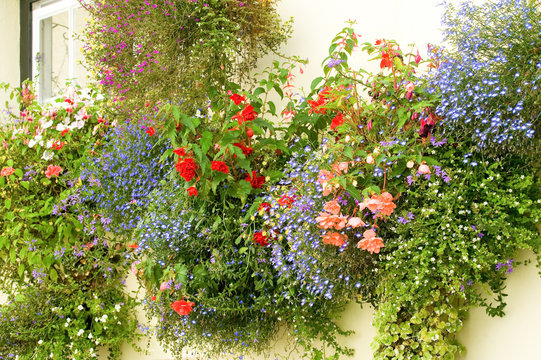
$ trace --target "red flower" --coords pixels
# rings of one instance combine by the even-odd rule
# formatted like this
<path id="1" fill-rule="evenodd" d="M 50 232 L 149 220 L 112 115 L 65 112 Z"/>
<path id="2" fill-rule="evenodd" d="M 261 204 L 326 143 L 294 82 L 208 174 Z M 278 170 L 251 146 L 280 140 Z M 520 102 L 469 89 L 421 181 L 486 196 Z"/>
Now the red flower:
<path id="1" fill-rule="evenodd" d="M 192 302 L 187 302 L 183 300 L 179 300 L 181 301 L 176 301 L 171 304 L 171 308 L 180 315 L 183 316 L 187 315 L 193 310 L 192 307 L 196 304 Z"/>
<path id="2" fill-rule="evenodd" d="M 149 136 L 153 136 L 155 133 L 155 129 L 152 127 L 148 127 L 146 131 Z"/>
<path id="3" fill-rule="evenodd" d="M 246 157 L 253 153 L 253 148 L 249 147 L 246 146 L 240 143 L 234 143 L 233 145 L 241 149 L 243 153 Z"/>
<path id="4" fill-rule="evenodd" d="M 232 117 L 233 120 L 237 120 L 239 125 L 240 126 L 244 121 L 244 119 L 241 113 L 242 112 L 238 112 L 235 116 Z M 232 129 L 230 130 L 235 130 L 233 129 Z"/>
<path id="5" fill-rule="evenodd" d="M 173 152 L 174 153 L 180 157 L 182 157 L 186 156 L 186 152 L 184 148 L 182 147 L 180 148 L 174 149 Z"/>
<path id="6" fill-rule="evenodd" d="M 259 232 L 255 232 L 253 235 L 253 239 L 254 243 L 258 244 L 261 246 L 267 246 L 268 244 L 267 239 L 268 241 L 268 237 L 264 236 L 260 230 Z"/>
<path id="7" fill-rule="evenodd" d="M 343 115 L 341 112 L 337 112 L 339 113 L 332 119 L 331 128 L 331 130 L 333 130 L 337 127 L 343 124 L 344 122 Z"/>
<path id="8" fill-rule="evenodd" d="M 241 102 L 246 100 L 246 97 L 235 93 L 229 97 L 235 104 L 235 105 L 239 105 Z"/>
<path id="9" fill-rule="evenodd" d="M 254 111 L 253 105 L 247 104 L 244 109 L 243 108 L 242 114 L 244 118 L 244 121 L 253 121 L 256 117 L 258 113 Z"/>
<path id="10" fill-rule="evenodd" d="M 271 204 L 267 202 L 262 202 L 264 203 L 261 203 L 258 209 L 258 211 L 264 210 L 262 211 L 268 211 L 269 208 L 270 210 Z"/>
<path id="11" fill-rule="evenodd" d="M 286 195 L 282 195 L 282 196 L 278 201 L 278 202 L 281 206 L 285 206 L 287 205 L 290 209 L 295 199 L 296 198 Z"/>
<path id="12" fill-rule="evenodd" d="M 196 171 L 199 167 L 198 166 L 193 159 L 194 158 L 186 158 L 184 159 L 179 159 L 175 167 L 181 177 L 183 177 L 188 183 L 195 176 L 196 172 Z"/>
<path id="13" fill-rule="evenodd" d="M 257 189 L 261 188 L 261 187 L 265 182 L 265 177 L 263 176 L 256 176 L 256 171 L 252 171 L 252 176 L 248 175 L 247 176 L 245 179 L 246 181 L 250 182 L 252 188 Z"/>
<path id="14" fill-rule="evenodd" d="M 133 249 L 137 249 L 139 247 L 137 243 L 132 243 L 134 244 L 129 244 L 128 247 Z"/>
<path id="15" fill-rule="evenodd" d="M 57 176 L 64 170 L 59 166 L 49 165 L 46 171 L 45 172 L 46 177 L 49 179 L 53 176 Z"/>
<path id="16" fill-rule="evenodd" d="M 197 189 L 193 186 L 192 186 L 188 188 L 187 191 L 190 197 L 191 196 L 197 196 L 198 194 L 198 193 Z"/>
<path id="17" fill-rule="evenodd" d="M 156 296 L 151 296 L 151 300 L 153 301 L 156 301 Z"/>
<path id="18" fill-rule="evenodd" d="M 431 131 L 434 127 L 435 126 L 435 122 L 433 116 L 433 114 L 430 114 L 428 118 L 424 119 L 421 119 L 421 125 L 420 129 L 419 134 L 421 137 L 425 138 L 429 136 Z"/>
<path id="19" fill-rule="evenodd" d="M 61 136 L 62 136 L 66 135 L 69 131 L 69 129 L 67 128 L 65 129 L 61 132 Z"/>
<path id="20" fill-rule="evenodd" d="M 58 150 L 62 149 L 65 144 L 66 144 L 65 142 L 61 142 L 59 143 L 58 141 L 54 141 L 54 143 L 53 143 L 51 148 L 54 150 Z"/>
<path id="21" fill-rule="evenodd" d="M 212 170 L 224 173 L 225 174 L 229 174 L 229 167 L 222 161 L 212 161 L 211 167 L 211 171 Z"/>
<path id="22" fill-rule="evenodd" d="M 389 54 L 384 52 L 382 55 L 382 59 L 380 63 L 380 68 L 389 67 L 387 68 L 392 68 L 393 62 Z"/>

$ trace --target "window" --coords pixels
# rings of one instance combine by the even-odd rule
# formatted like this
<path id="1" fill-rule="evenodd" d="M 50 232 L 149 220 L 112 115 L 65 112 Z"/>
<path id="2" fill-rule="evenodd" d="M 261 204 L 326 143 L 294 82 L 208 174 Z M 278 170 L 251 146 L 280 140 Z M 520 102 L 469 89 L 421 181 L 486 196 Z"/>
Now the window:
<path id="1" fill-rule="evenodd" d="M 85 88 L 86 84 L 87 70 L 81 65 L 82 57 L 81 48 L 84 44 L 74 36 L 85 26 L 87 13 L 76 0 L 43 0 L 32 3 L 32 68 L 34 76 L 38 75 L 37 86 L 40 101 L 44 101 L 57 96 L 63 92 L 67 80 L 70 80 Z"/>

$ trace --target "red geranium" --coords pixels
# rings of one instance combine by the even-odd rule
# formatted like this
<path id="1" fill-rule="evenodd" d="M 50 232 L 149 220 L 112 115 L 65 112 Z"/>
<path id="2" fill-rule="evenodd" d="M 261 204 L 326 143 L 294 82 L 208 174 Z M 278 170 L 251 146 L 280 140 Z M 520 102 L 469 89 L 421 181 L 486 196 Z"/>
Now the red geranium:
<path id="1" fill-rule="evenodd" d="M 256 118 L 257 114 L 257 112 L 255 112 L 253 106 L 249 104 L 247 104 L 244 109 L 243 108 L 242 114 L 244 118 L 244 121 L 252 121 Z"/>
<path id="2" fill-rule="evenodd" d="M 155 133 L 155 129 L 152 127 L 148 127 L 146 131 L 149 136 L 153 136 Z"/>
<path id="3" fill-rule="evenodd" d="M 197 189 L 193 186 L 192 186 L 188 188 L 187 191 L 190 197 L 191 196 L 197 196 L 198 194 L 198 193 Z"/>
<path id="4" fill-rule="evenodd" d="M 262 202 L 264 203 L 261 203 L 258 209 L 258 211 L 264 210 L 262 211 L 268 211 L 269 208 L 270 210 L 271 204 L 267 202 Z"/>
<path id="5" fill-rule="evenodd" d="M 233 145 L 241 149 L 243 153 L 246 157 L 253 153 L 253 148 L 249 147 L 246 146 L 240 143 L 234 143 Z"/>
<path id="6" fill-rule="evenodd" d="M 196 173 L 196 171 L 199 167 L 198 166 L 193 159 L 194 158 L 186 158 L 184 159 L 179 159 L 175 167 L 181 177 L 182 177 L 188 182 L 192 180 Z"/>
<path id="7" fill-rule="evenodd" d="M 246 97 L 235 93 L 229 97 L 235 104 L 235 105 L 239 105 L 241 102 L 246 100 Z"/>
<path id="8" fill-rule="evenodd" d="M 288 206 L 290 209 L 295 199 L 295 198 L 284 194 L 277 202 L 282 206 Z"/>
<path id="9" fill-rule="evenodd" d="M 252 188 L 257 189 L 261 188 L 261 187 L 265 182 L 265 177 L 263 176 L 256 176 L 256 171 L 252 171 L 252 176 L 248 175 L 247 176 L 245 179 L 246 181 L 250 182 Z"/>
<path id="10" fill-rule="evenodd" d="M 332 119 L 331 128 L 333 130 L 337 127 L 343 124 L 344 122 L 343 115 L 341 112 L 337 112 L 339 113 Z"/>
<path id="11" fill-rule="evenodd" d="M 182 157 L 186 156 L 186 152 L 184 148 L 182 147 L 180 148 L 174 149 L 173 152 L 174 153 L 180 157 Z"/>
<path id="12" fill-rule="evenodd" d="M 222 161 L 212 161 L 211 167 L 211 171 L 212 170 L 224 173 L 225 174 L 229 174 L 229 167 Z"/>
<path id="13" fill-rule="evenodd" d="M 178 300 L 180 301 L 176 301 L 171 304 L 172 309 L 180 315 L 183 316 L 187 315 L 193 310 L 193 306 L 195 306 L 195 303 L 191 302 L 187 302 L 183 300 Z"/>
<path id="14" fill-rule="evenodd" d="M 258 244 L 261 246 L 267 246 L 268 244 L 267 239 L 268 241 L 268 237 L 264 236 L 260 230 L 259 232 L 255 232 L 253 235 L 253 239 L 254 243 Z"/>
<path id="15" fill-rule="evenodd" d="M 49 179 L 53 176 L 57 176 L 64 170 L 59 166 L 49 165 L 46 171 L 45 172 L 46 177 Z"/>

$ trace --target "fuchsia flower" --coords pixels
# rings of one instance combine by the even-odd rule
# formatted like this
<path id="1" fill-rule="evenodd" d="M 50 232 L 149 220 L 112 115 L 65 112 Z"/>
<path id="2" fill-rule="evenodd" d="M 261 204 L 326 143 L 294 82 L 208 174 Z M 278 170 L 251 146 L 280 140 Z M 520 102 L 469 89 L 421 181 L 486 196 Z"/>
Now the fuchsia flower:
<path id="1" fill-rule="evenodd" d="M 418 65 L 421 60 L 421 57 L 418 50 L 417 49 L 417 54 L 415 58 L 415 61 Z"/>

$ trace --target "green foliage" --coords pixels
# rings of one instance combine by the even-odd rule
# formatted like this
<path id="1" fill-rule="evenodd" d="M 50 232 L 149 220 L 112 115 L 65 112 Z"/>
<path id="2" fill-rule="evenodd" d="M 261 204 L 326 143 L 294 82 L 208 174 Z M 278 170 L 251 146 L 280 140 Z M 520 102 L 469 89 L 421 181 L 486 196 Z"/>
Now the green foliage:
<path id="1" fill-rule="evenodd" d="M 190 1 L 184 0 L 146 2 L 142 0 L 123 1 L 119 0 L 93 0 L 84 2 L 92 17 L 91 24 L 86 28 L 82 37 L 86 40 L 85 55 L 88 65 L 105 90 L 115 99 L 122 100 L 119 107 L 130 112 L 142 112 L 146 106 L 181 100 L 180 105 L 185 112 L 192 114 L 198 109 L 206 110 L 208 92 L 213 86 L 223 91 L 226 83 L 235 77 L 240 83 L 249 80 L 249 73 L 262 55 L 274 51 L 286 40 L 290 32 L 290 22 L 283 24 L 276 13 L 273 0 L 266 1 L 252 0 L 243 1 L 231 0 Z"/>
<path id="2" fill-rule="evenodd" d="M 123 249 L 108 239 L 103 232 L 91 236 L 83 231 L 79 216 L 69 208 L 79 200 L 71 195 L 72 188 L 79 186 L 78 177 L 83 159 L 92 143 L 99 142 L 108 124 L 94 90 L 85 98 L 78 89 L 68 87 L 66 93 L 54 102 L 42 105 L 36 101 L 31 83 L 25 83 L 21 89 L 16 89 L 12 94 L 21 105 L 21 112 L 11 114 L 12 123 L 1 129 L 0 168 L 2 172 L 0 181 L 0 231 L 0 277 L 2 281 L 2 291 L 8 293 L 8 302 L 0 307 L 0 357 L 9 358 L 15 356 L 21 359 L 50 358 L 66 358 L 78 353 L 77 358 L 89 359 L 97 356 L 97 349 L 104 346 L 109 348 L 110 359 L 119 359 L 119 344 L 124 341 L 134 342 L 137 337 L 135 332 L 137 321 L 133 313 L 135 301 L 119 289 L 125 272 L 121 262 Z"/>
<path id="3" fill-rule="evenodd" d="M 540 220 L 541 210 L 541 199 L 538 191 L 540 182 L 531 169 L 521 167 L 521 160 L 515 159 L 511 164 L 500 161 L 485 161 L 475 158 L 480 163 L 475 167 L 464 163 L 462 155 L 470 149 L 466 147 L 447 145 L 433 155 L 443 163 L 441 170 L 449 173 L 450 180 L 448 184 L 433 174 L 427 180 L 425 175 L 412 174 L 411 183 L 398 205 L 401 209 L 402 221 L 393 221 L 385 225 L 385 237 L 389 239 L 378 267 L 381 272 L 382 280 L 379 290 L 381 301 L 374 318 L 378 333 L 373 344 L 377 359 L 419 358 L 452 358 L 464 349 L 455 339 L 470 308 L 476 306 L 484 306 L 490 316 L 504 316 L 504 279 L 516 264 L 513 259 L 519 249 L 529 249 L 539 254 L 541 247 L 541 238 L 536 227 Z M 402 269 L 414 269 L 406 272 Z"/>

